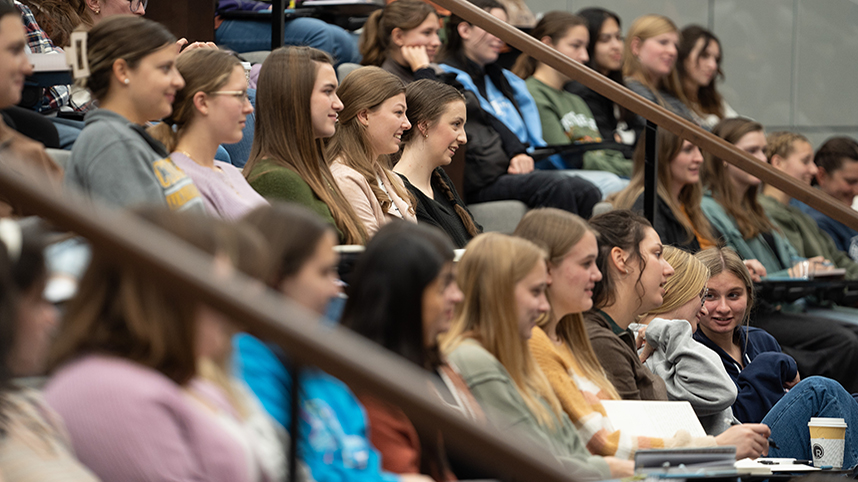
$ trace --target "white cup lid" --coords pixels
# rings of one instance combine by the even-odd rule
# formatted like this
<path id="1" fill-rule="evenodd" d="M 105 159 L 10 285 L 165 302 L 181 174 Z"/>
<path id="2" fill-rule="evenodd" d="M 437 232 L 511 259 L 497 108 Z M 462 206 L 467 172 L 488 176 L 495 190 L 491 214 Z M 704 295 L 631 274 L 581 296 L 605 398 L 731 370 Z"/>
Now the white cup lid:
<path id="1" fill-rule="evenodd" d="M 841 428 L 846 428 L 847 424 L 845 423 L 845 419 L 841 418 L 834 418 L 812 417 L 809 421 L 808 426 L 824 427 Z"/>

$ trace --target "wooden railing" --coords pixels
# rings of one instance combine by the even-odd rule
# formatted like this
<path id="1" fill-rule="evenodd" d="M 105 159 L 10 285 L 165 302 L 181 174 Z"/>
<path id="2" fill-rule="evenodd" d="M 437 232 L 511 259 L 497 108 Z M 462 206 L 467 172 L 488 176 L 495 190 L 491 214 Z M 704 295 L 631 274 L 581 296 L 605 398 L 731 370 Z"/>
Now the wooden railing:
<path id="1" fill-rule="evenodd" d="M 460 0 L 432 0 L 470 23 L 486 30 L 512 46 L 540 61 L 549 65 L 569 77 L 592 89 L 631 111 L 640 115 L 652 123 L 694 143 L 703 151 L 710 153 L 751 174 L 802 202 L 857 230 L 858 226 L 858 214 L 851 207 L 841 203 L 826 195 L 755 159 L 740 149 L 708 132 L 691 122 L 645 99 L 583 65 L 573 61 L 561 53 L 467 2 Z"/>

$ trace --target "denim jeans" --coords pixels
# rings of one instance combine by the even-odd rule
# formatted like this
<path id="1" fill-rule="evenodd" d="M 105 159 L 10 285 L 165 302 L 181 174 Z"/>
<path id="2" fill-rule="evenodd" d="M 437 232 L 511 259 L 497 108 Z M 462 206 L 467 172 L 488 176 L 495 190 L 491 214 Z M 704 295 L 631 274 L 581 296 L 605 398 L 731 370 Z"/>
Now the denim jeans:
<path id="1" fill-rule="evenodd" d="M 807 424 L 811 417 L 824 417 L 843 418 L 847 424 L 843 468 L 850 468 L 858 462 L 858 402 L 837 382 L 827 378 L 814 376 L 803 380 L 789 391 L 769 412 L 761 422 L 771 427 L 771 437 L 780 449 L 769 448 L 769 457 L 785 457 L 812 460 L 809 431 Z"/>
<path id="2" fill-rule="evenodd" d="M 357 48 L 357 41 L 349 32 L 342 28 L 312 17 L 298 17 L 285 22 L 284 29 L 284 45 L 300 45 L 313 47 L 329 53 L 333 56 L 336 65 L 347 62 L 359 63 L 361 58 Z M 216 43 L 239 53 L 246 52 L 271 50 L 271 22 L 250 20 L 225 20 L 215 32 Z"/>

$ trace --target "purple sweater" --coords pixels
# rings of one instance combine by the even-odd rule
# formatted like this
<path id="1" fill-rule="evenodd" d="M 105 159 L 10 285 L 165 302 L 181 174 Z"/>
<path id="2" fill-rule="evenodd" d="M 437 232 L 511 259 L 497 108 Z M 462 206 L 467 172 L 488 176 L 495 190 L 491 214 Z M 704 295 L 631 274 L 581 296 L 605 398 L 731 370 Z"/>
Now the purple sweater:
<path id="1" fill-rule="evenodd" d="M 219 161 L 214 161 L 216 167 L 220 168 L 220 172 L 211 169 L 200 165 L 185 155 L 174 151 L 170 156 L 174 163 L 178 166 L 193 180 L 203 199 L 207 212 L 212 216 L 231 221 L 241 219 L 245 214 L 260 206 L 269 203 L 247 183 L 240 170 L 230 164 Z"/>
<path id="2" fill-rule="evenodd" d="M 217 482 L 248 481 L 247 461 L 240 447 L 209 414 L 205 413 L 188 396 L 185 389 L 158 372 L 125 359 L 98 355 L 87 355 L 65 365 L 52 376 L 44 390 L 46 401 L 64 418 L 74 450 L 80 461 L 102 479 L 127 482 L 158 481 L 190 482 L 207 481 Z"/>

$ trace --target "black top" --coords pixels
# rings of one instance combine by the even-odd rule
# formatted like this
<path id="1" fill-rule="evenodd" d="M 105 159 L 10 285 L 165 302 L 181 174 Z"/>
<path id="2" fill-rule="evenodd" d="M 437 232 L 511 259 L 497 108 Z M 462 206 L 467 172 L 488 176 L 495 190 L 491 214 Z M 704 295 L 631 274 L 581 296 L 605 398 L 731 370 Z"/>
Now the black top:
<path id="1" fill-rule="evenodd" d="M 662 244 L 677 247 L 693 254 L 701 250 L 701 248 L 696 236 L 692 235 L 690 240 L 686 230 L 682 223 L 676 218 L 667 203 L 659 196 L 657 196 L 656 210 L 657 212 L 656 222 L 653 227 L 660 237 Z M 642 193 L 632 206 L 632 210 L 637 212 L 643 215 L 643 207 L 644 197 Z"/>
<path id="2" fill-rule="evenodd" d="M 418 222 L 434 226 L 442 230 L 449 236 L 456 248 L 463 248 L 472 238 L 455 209 L 457 204 L 463 207 L 481 233 L 482 227 L 474 221 L 473 217 L 455 190 L 452 182 L 443 169 L 439 167 L 431 177 L 431 185 L 435 199 L 430 198 L 408 181 L 403 175 L 399 174 L 409 191 L 416 197 L 417 203 L 415 209 Z M 447 185 L 453 194 L 454 200 L 449 200 L 439 180 L 439 176 Z"/>

